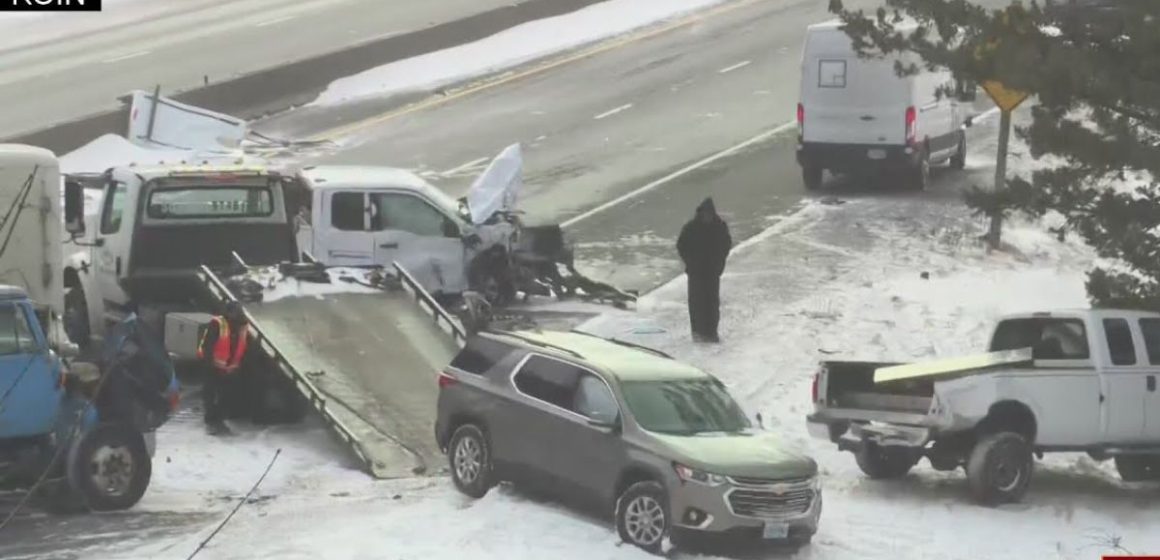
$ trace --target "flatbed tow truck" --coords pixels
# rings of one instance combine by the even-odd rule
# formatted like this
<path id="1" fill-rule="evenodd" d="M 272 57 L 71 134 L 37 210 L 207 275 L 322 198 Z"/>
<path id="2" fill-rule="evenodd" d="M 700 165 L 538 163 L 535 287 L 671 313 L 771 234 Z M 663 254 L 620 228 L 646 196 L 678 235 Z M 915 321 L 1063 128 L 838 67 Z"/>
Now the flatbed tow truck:
<path id="1" fill-rule="evenodd" d="M 326 247 L 327 263 L 316 260 L 305 245 L 297 217 L 313 214 L 315 229 L 343 211 L 325 196 L 344 192 L 341 188 L 309 189 L 303 173 L 291 174 L 240 164 L 232 165 L 157 165 L 115 168 L 100 175 L 74 178 L 65 190 L 101 189 L 104 193 L 98 214 L 70 220 L 87 224 L 74 243 L 79 250 L 66 259 L 65 281 L 72 304 L 65 313 L 73 338 L 99 340 L 110 324 L 132 309 L 164 336 L 166 348 L 179 365 L 195 360 L 197 342 L 211 316 L 227 299 L 242 302 L 257 342 L 247 357 L 247 381 L 232 393 L 239 406 L 226 406 L 258 422 L 294 422 L 309 408 L 316 411 L 375 478 L 394 478 L 434 472 L 443 460 L 432 438 L 438 371 L 452 359 L 468 333 L 484 324 L 491 311 L 487 298 L 468 291 L 447 293 L 434 278 L 448 278 L 457 260 L 430 251 L 401 252 L 397 260 L 378 259 L 364 264 L 334 262 L 337 255 L 349 254 L 337 236 L 325 245 L 314 239 L 311 248 Z M 511 260 L 548 268 L 555 262 L 572 265 L 560 239 L 543 247 L 532 227 L 517 247 L 513 244 Z M 580 288 L 622 301 L 633 297 L 589 280 Z M 374 238 L 375 232 L 334 230 L 326 235 L 348 235 L 353 247 Z M 433 238 L 399 238 L 376 242 L 393 248 L 408 243 L 448 242 Z M 357 185 L 356 193 L 398 189 L 397 185 Z M 465 251 L 479 248 L 463 235 Z M 459 227 L 475 227 L 463 219 Z M 531 272 L 552 279 L 548 272 Z"/>

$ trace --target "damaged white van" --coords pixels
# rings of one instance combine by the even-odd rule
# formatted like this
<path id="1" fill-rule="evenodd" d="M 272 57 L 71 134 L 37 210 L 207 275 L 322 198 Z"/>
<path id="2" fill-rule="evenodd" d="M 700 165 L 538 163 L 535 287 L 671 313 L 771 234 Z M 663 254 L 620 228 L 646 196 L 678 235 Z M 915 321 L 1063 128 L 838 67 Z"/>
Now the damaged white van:
<path id="1" fill-rule="evenodd" d="M 932 72 L 923 69 L 916 75 L 900 77 L 895 70 L 895 62 L 921 62 L 910 53 L 881 58 L 860 58 L 839 20 L 809 26 L 803 51 L 800 100 L 797 110 L 799 137 L 797 156 L 806 189 L 813 190 L 823 187 L 824 172 L 863 176 L 883 172 L 899 177 L 907 187 L 919 190 L 928 187 L 931 164 L 949 163 L 955 170 L 964 168 L 967 149 L 964 125 L 969 126 L 969 105 L 962 103 L 974 99 L 975 89 L 958 85 L 949 71 Z"/>

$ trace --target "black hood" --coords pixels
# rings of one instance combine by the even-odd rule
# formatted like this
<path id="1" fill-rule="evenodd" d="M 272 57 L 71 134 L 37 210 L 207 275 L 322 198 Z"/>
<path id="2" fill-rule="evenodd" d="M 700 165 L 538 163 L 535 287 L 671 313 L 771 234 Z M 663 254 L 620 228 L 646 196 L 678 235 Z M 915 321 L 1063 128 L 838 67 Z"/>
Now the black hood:
<path id="1" fill-rule="evenodd" d="M 703 213 L 707 213 L 714 217 L 717 217 L 717 213 L 713 199 L 711 197 L 707 197 L 699 205 L 696 210 L 696 214 L 700 215 Z"/>

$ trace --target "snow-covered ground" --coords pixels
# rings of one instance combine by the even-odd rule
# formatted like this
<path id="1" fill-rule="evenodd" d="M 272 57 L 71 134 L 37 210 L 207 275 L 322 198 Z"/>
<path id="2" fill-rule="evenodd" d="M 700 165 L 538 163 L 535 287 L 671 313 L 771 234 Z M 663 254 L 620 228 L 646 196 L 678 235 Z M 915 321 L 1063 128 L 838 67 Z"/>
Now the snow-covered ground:
<path id="1" fill-rule="evenodd" d="M 404 60 L 375 68 L 335 81 L 314 101 L 314 105 L 330 105 L 376 96 L 385 96 L 425 88 L 438 87 L 520 65 L 548 55 L 588 44 L 719 3 L 725 0 L 667 0 L 663 2 L 646 2 L 638 0 L 610 0 L 564 15 L 523 24 L 473 43 Z"/>
<path id="2" fill-rule="evenodd" d="M 772 557 L 835 559 L 1086 559 L 1113 552 L 1147 553 L 1160 550 L 1160 489 L 1155 485 L 1125 485 L 1111 467 L 1079 454 L 1050 455 L 1039 463 L 1026 503 L 992 510 L 970 503 L 962 473 L 938 473 L 924 463 L 903 481 L 881 482 L 864 479 L 850 456 L 807 436 L 804 425 L 811 375 L 820 358 L 916 359 L 977 352 L 984 347 L 990 324 L 1001 314 L 1039 308 L 1085 305 L 1084 272 L 1095 257 L 1084 246 L 1056 240 L 1036 224 L 1014 224 L 1005 231 L 1006 248 L 990 255 L 977 242 L 985 224 L 969 215 L 954 192 L 939 192 L 923 197 L 889 195 L 818 200 L 789 217 L 776 218 L 765 233 L 741 244 L 731 258 L 723 284 L 722 345 L 690 345 L 681 278 L 644 297 L 636 312 L 611 312 L 588 323 L 585 329 L 654 346 L 719 375 L 750 411 L 762 413 L 767 428 L 784 434 L 788 443 L 805 448 L 824 468 L 826 500 L 820 531 L 813 544 L 795 553 L 772 551 Z M 144 510 L 216 512 L 222 519 L 258 478 L 278 448 L 282 452 L 256 496 L 199 556 L 206 559 L 357 558 L 650 558 L 619 542 L 609 523 L 504 487 L 475 502 L 457 494 L 445 478 L 426 478 L 373 482 L 358 471 L 321 427 L 242 430 L 236 438 L 218 439 L 203 435 L 197 417 L 189 413 L 161 430 L 155 482 L 141 506 Z M 206 525 L 178 539 L 105 545 L 87 551 L 90 558 L 185 558 L 215 527 Z M 968 165 L 984 175 L 989 162 L 971 159 Z"/>

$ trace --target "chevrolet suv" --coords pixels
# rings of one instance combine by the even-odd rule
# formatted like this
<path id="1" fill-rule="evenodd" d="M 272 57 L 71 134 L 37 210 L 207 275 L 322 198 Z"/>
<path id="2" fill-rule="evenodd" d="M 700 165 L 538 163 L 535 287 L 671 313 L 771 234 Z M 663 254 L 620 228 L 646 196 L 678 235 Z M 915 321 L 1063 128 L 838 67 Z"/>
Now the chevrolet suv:
<path id="1" fill-rule="evenodd" d="M 755 429 L 718 379 L 655 350 L 577 332 L 485 332 L 474 335 L 438 378 L 439 392 L 435 437 L 448 458 L 452 481 L 460 492 L 478 499 L 501 481 L 544 488 L 564 499 L 613 513 L 621 540 L 653 552 L 660 550 L 667 535 L 679 546 L 685 537 L 742 534 L 805 545 L 816 531 L 823 501 L 815 461 L 782 448 L 776 435 Z"/>

